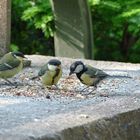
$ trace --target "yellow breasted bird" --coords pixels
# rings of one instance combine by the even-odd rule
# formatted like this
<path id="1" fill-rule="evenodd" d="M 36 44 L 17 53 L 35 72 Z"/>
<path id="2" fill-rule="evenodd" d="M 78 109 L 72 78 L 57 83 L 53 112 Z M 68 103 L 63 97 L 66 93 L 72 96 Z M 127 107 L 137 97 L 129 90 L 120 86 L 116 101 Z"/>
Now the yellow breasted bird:
<path id="1" fill-rule="evenodd" d="M 41 81 L 42 81 L 43 85 L 47 86 L 51 86 L 53 85 L 57 86 L 58 81 L 59 81 L 62 76 L 62 71 L 61 62 L 59 60 L 55 59 L 52 59 L 48 61 L 45 65 L 41 67 L 40 71 L 38 72 L 38 76 L 32 78 L 32 80 L 38 78 L 36 77 L 40 77 Z"/>
<path id="2" fill-rule="evenodd" d="M 16 86 L 14 84 L 8 80 L 8 78 L 10 78 L 14 76 L 22 70 L 23 66 L 23 60 L 25 57 L 23 53 L 19 52 L 10 52 L 6 54 L 0 59 L 0 78 L 4 79 L 5 80 L 12 85 Z"/>
<path id="3" fill-rule="evenodd" d="M 79 61 L 75 61 L 72 65 L 71 63 L 70 70 L 69 76 L 70 75 L 75 73 L 77 76 L 77 77 L 81 82 L 89 87 L 90 86 L 94 86 L 96 90 L 98 84 L 99 84 L 100 81 L 108 77 L 112 77 L 116 78 L 114 77 L 119 78 L 119 77 L 122 78 L 132 78 L 128 76 L 112 75 L 110 75 L 99 69 L 93 67 L 89 65 L 84 65 L 83 62 Z"/>

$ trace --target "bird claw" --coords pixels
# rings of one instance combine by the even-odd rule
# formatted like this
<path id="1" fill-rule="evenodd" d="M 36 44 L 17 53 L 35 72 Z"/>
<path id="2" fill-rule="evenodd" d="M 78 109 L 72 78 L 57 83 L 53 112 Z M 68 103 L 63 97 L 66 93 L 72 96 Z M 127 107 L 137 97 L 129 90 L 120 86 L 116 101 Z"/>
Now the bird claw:
<path id="1" fill-rule="evenodd" d="M 50 90 L 60 90 L 60 89 L 57 85 L 53 85 L 52 86 L 48 86 L 46 87 Z"/>

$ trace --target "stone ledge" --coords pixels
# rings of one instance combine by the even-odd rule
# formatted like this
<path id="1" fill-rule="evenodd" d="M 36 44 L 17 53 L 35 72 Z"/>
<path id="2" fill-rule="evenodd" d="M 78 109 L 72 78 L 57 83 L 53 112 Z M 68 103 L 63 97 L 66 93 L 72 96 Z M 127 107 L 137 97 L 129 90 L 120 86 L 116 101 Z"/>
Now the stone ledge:
<path id="1" fill-rule="evenodd" d="M 0 139 L 7 140 L 140 140 L 140 123 L 139 119 L 140 113 L 140 90 L 139 85 L 140 81 L 139 64 L 122 63 L 114 62 L 103 62 L 87 60 L 81 60 L 99 68 L 112 69 L 121 71 L 128 70 L 127 72 L 134 78 L 126 81 L 119 79 L 120 85 L 117 90 L 114 87 L 113 96 L 109 93 L 111 88 L 110 83 L 103 85 L 103 89 L 107 87 L 108 97 L 94 96 L 86 98 L 79 98 L 68 96 L 61 97 L 61 93 L 57 98 L 55 94 L 51 100 L 36 96 L 30 97 L 16 96 L 6 96 L 0 95 Z M 37 71 L 38 68 L 52 57 L 38 56 L 34 55 L 32 56 L 28 56 L 32 61 L 32 68 L 27 68 L 20 74 L 29 72 L 29 70 Z M 62 58 L 58 58 L 63 61 L 64 75 L 64 79 L 67 74 L 69 66 L 74 59 Z M 20 87 L 14 90 L 6 90 L 4 86 L 0 88 L 0 93 L 9 92 L 9 95 L 13 95 L 13 92 L 16 90 L 21 92 L 21 88 L 25 93 L 25 87 Z"/>
<path id="2" fill-rule="evenodd" d="M 57 102 L 57 105 L 55 107 L 56 102 L 52 103 L 47 100 L 42 100 L 38 101 L 26 98 L 9 98 L 5 97 L 4 100 L 1 96 L 1 100 L 10 102 L 1 105 L 0 114 L 1 122 L 0 135 L 0 139 L 9 140 L 17 140 L 15 139 L 22 140 L 31 139 L 39 140 L 37 139 L 43 140 L 45 139 L 50 140 L 54 139 L 55 140 L 85 140 L 89 139 L 102 140 L 130 140 L 128 139 L 135 140 L 140 140 L 140 123 L 139 119 L 140 113 L 140 99 L 129 97 L 117 97 L 113 99 L 106 99 L 106 101 L 102 102 L 95 103 L 94 99 L 87 99 L 87 101 L 83 101 L 82 106 L 76 108 L 76 102 L 72 109 L 70 106 L 71 101 L 67 101 L 63 103 Z M 77 99 L 77 106 L 82 102 Z"/>

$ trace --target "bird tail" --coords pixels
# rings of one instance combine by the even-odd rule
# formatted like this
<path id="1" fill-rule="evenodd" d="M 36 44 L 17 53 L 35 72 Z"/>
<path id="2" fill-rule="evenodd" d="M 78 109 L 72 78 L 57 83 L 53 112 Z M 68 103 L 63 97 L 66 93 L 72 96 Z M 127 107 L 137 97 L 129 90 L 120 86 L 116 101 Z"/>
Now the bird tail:
<path id="1" fill-rule="evenodd" d="M 132 79 L 133 78 L 127 75 L 108 75 L 108 77 L 112 78 L 110 77 L 115 78 L 128 78 Z"/>

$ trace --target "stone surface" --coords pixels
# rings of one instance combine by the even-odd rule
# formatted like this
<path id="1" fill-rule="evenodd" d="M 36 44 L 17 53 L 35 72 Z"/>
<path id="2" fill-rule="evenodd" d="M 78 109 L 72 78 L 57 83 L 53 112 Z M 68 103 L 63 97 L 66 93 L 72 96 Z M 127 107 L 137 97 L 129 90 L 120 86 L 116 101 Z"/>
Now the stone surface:
<path id="1" fill-rule="evenodd" d="M 132 79 L 106 79 L 98 88 L 95 95 L 86 95 L 86 91 L 83 96 L 79 91 L 83 86 L 80 82 L 75 79 L 71 79 L 71 81 L 67 81 L 67 77 L 69 72 L 68 68 L 73 61 L 75 61 L 74 59 L 62 58 L 57 58 L 62 61 L 63 67 L 63 75 L 62 79 L 58 85 L 62 89 L 58 90 L 45 90 L 41 87 L 41 83 L 37 80 L 33 82 L 27 78 L 31 77 L 36 74 L 40 66 L 41 66 L 53 57 L 50 57 L 32 55 L 34 56 L 27 56 L 32 62 L 31 68 L 25 68 L 19 75 L 14 78 L 10 79 L 16 82 L 20 79 L 23 82 L 28 82 L 30 85 L 19 86 L 18 88 L 14 88 L 6 85 L 1 85 L 0 92 L 1 93 L 0 100 L 0 139 L 7 140 L 140 140 L 140 123 L 139 119 L 140 115 L 140 74 L 139 70 L 140 68 L 140 64 L 123 63 L 115 62 L 94 61 L 88 60 L 81 60 L 84 62 L 92 65 L 98 68 L 104 69 L 107 72 L 113 75 L 117 74 L 124 75 L 128 75 L 132 76 Z M 50 99 L 45 97 L 49 93 L 50 95 Z M 24 81 L 23 77 L 26 77 Z M 71 92 L 67 91 L 71 89 Z M 2 79 L 0 82 L 2 83 Z"/>
<path id="2" fill-rule="evenodd" d="M 92 28 L 91 17 L 89 8 L 87 0 L 62 0 L 60 1 L 56 0 L 52 0 L 52 5 L 55 17 L 55 24 L 56 30 L 54 38 L 55 44 L 55 52 L 56 56 L 63 56 L 73 58 L 92 58 L 93 56 L 93 52 L 92 54 L 93 48 L 93 35 Z"/>
<path id="3" fill-rule="evenodd" d="M 1 123 L 0 121 L 1 126 L 0 131 L 0 139 L 8 140 L 23 139 L 23 140 L 30 139 L 37 139 L 35 140 L 41 139 L 41 140 L 45 139 L 50 140 L 54 139 L 59 140 L 57 139 L 64 140 L 88 140 L 86 139 L 105 140 L 139 140 L 140 138 L 140 123 L 139 119 L 140 113 L 140 99 L 129 97 L 119 97 L 102 99 L 104 98 L 96 99 L 76 100 L 64 99 L 60 101 L 53 101 L 42 99 L 34 99 L 18 97 L 14 97 L 10 98 L 6 97 L 0 97 L 0 115 Z"/>
<path id="4" fill-rule="evenodd" d="M 10 44 L 10 34 L 11 30 L 10 32 L 11 28 L 10 30 L 11 22 L 11 0 L 0 0 L 0 56 L 1 56 L 7 52 L 8 50 L 8 48 Z"/>

